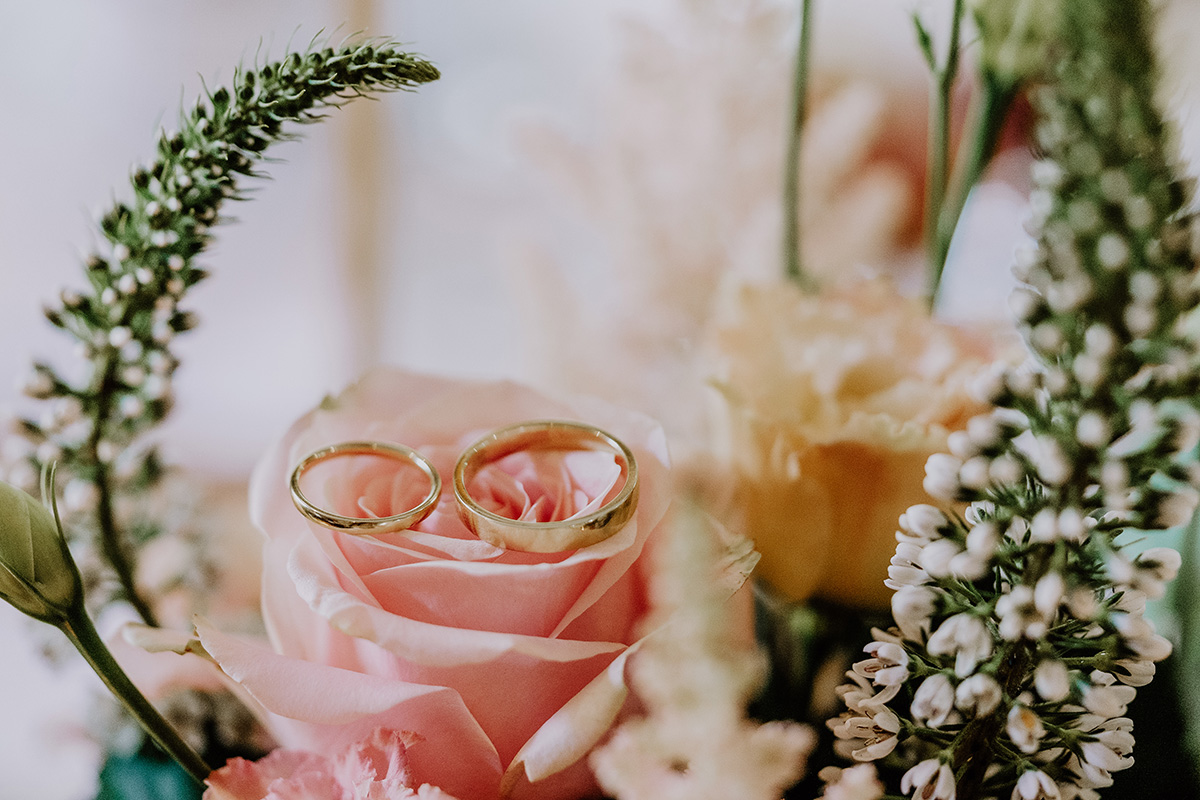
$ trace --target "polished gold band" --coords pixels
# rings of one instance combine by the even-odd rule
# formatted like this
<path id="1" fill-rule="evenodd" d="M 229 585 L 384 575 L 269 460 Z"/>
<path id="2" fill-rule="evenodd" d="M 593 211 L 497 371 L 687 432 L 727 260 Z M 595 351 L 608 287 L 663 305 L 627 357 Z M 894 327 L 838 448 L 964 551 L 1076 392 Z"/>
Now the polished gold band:
<path id="1" fill-rule="evenodd" d="M 435 467 L 425 456 L 403 445 L 368 441 L 339 443 L 319 449 L 304 458 L 292 472 L 290 481 L 291 495 L 296 508 L 307 518 L 328 528 L 358 535 L 365 535 L 392 532 L 411 528 L 430 514 L 435 507 L 441 492 L 441 479 Z M 300 481 L 305 472 L 317 464 L 339 456 L 371 455 L 389 458 L 416 466 L 430 480 L 430 490 L 423 500 L 415 507 L 402 513 L 378 518 L 360 518 L 343 516 L 316 506 L 307 499 L 300 488 Z"/>
<path id="2" fill-rule="evenodd" d="M 638 477 L 636 461 L 631 451 L 616 437 L 590 425 L 563 421 L 538 421 L 517 424 L 491 432 L 467 449 L 460 458 L 454 471 L 454 487 L 460 518 L 481 540 L 511 550 L 540 553 L 559 552 L 590 546 L 612 536 L 627 524 L 636 509 L 638 497 Z M 530 450 L 591 450 L 611 452 L 623 462 L 625 481 L 617 496 L 596 511 L 583 517 L 551 522 L 534 522 L 508 519 L 484 509 L 470 496 L 467 487 L 481 468 L 513 453 Z"/>

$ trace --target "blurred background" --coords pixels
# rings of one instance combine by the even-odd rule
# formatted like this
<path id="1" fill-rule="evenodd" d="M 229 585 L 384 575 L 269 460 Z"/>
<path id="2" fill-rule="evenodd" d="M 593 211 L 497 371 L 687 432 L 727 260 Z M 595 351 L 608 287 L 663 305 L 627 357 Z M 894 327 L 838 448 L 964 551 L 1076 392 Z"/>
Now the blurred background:
<path id="1" fill-rule="evenodd" d="M 179 105 L 230 79 L 234 65 L 273 58 L 322 34 L 336 41 L 356 31 L 397 39 L 440 66 L 444 78 L 417 93 L 355 104 L 272 153 L 271 180 L 253 184 L 253 201 L 225 209 L 238 222 L 218 229 L 216 245 L 201 262 L 214 273 L 184 304 L 199 314 L 201 328 L 178 341 L 177 409 L 159 436 L 169 461 L 217 481 L 242 482 L 260 453 L 292 420 L 376 362 L 457 375 L 508 377 L 553 385 L 562 357 L 546 345 L 558 335 L 537 308 L 567 289 L 595 298 L 591 308 L 566 305 L 566 325 L 578 311 L 583 337 L 606 337 L 605 324 L 616 325 L 613 261 L 623 256 L 605 235 L 606 221 L 569 202 L 539 143 L 547 130 L 587 147 L 628 121 L 614 118 L 637 107 L 620 99 L 631 74 L 629 18 L 650 21 L 668 31 L 685 3 L 662 0 L 506 0 L 214 0 L 185 4 L 144 0 L 64 1 L 52 4 L 7 3 L 0 19 L 0 410 L 24 408 L 18 389 L 34 357 L 64 363 L 73 358 L 69 344 L 42 319 L 40 308 L 64 287 L 83 285 L 82 258 L 92 248 L 95 215 L 123 193 L 131 167 L 149 158 L 159 127 L 171 128 Z M 0 799 L 81 800 L 94 792 L 96 750 L 83 733 L 92 682 L 75 664 L 48 669 L 24 620 L 6 606 L 0 616 Z M 817 2 L 816 73 L 865 81 L 886 99 L 884 135 L 873 145 L 899 166 L 920 162 L 925 119 L 926 72 L 913 44 L 910 3 L 899 0 Z M 1013 189 L 993 188 L 972 208 L 947 285 L 947 314 L 1002 313 L 1011 250 L 1020 239 L 1021 198 Z M 1169 100 L 1182 124 L 1184 152 L 1200 153 L 1200 128 L 1193 116 L 1200 56 L 1186 44 L 1200 29 L 1195 0 L 1176 0 L 1165 5 L 1162 42 L 1169 59 Z M 735 95 L 740 77 L 733 62 L 694 76 L 693 93 L 721 79 Z M 658 131 L 657 146 L 685 145 L 694 130 Z M 626 400 L 661 405 L 679 387 L 660 395 L 629 389 Z M 644 120 L 673 98 L 646 96 Z M 576 369 L 587 374 L 590 342 L 580 341 Z M 663 212 L 648 204 L 625 209 L 630 218 Z M 922 3 L 919 11 L 936 23 L 942 3 Z M 716 13 L 750 4 L 712 1 Z"/>

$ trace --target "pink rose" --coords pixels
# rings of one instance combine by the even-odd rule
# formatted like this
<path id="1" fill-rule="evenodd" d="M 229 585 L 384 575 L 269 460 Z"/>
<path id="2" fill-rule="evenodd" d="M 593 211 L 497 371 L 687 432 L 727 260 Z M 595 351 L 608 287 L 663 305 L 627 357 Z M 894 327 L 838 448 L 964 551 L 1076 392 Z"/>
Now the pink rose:
<path id="1" fill-rule="evenodd" d="M 258 466 L 251 484 L 251 514 L 268 539 L 264 549 L 263 611 L 273 650 L 199 625 L 205 648 L 263 706 L 268 724 L 283 746 L 329 753 L 381 727 L 415 732 L 423 739 L 407 753 L 415 780 L 473 800 L 497 797 L 505 770 L 516 760 L 509 781 L 516 797 L 563 798 L 586 796 L 595 786 L 583 763 L 529 786 L 521 769 L 538 779 L 578 761 L 607 730 L 624 697 L 622 667 L 647 604 L 642 551 L 669 506 L 666 445 L 659 427 L 647 418 L 590 400 L 557 401 L 515 384 L 458 381 L 381 369 L 298 421 Z M 483 542 L 460 523 L 450 483 L 459 454 L 488 430 L 523 421 L 548 418 L 581 420 L 616 435 L 634 452 L 639 468 L 640 501 L 634 519 L 611 538 L 577 551 L 543 554 L 508 551 Z M 412 531 L 374 536 L 353 536 L 309 524 L 292 505 L 287 484 L 294 465 L 309 452 L 332 443 L 363 438 L 402 443 L 429 457 L 443 478 L 443 493 L 435 511 Z M 605 454 L 573 452 L 564 455 L 518 453 L 481 472 L 471 493 L 488 508 L 516 517 L 547 520 L 588 512 L 618 488 L 619 466 Z M 317 505 L 357 516 L 379 516 L 414 506 L 429 485 L 422 479 L 400 478 L 372 457 L 332 461 L 313 469 L 304 491 Z"/>
<path id="2" fill-rule="evenodd" d="M 433 785 L 423 784 L 414 789 L 406 750 L 419 741 L 415 736 L 380 728 L 366 740 L 354 743 L 332 758 L 308 752 L 278 749 L 256 763 L 237 758 L 209 776 L 203 800 L 366 800 L 370 798 L 386 798 L 390 800 L 456 800 Z"/>

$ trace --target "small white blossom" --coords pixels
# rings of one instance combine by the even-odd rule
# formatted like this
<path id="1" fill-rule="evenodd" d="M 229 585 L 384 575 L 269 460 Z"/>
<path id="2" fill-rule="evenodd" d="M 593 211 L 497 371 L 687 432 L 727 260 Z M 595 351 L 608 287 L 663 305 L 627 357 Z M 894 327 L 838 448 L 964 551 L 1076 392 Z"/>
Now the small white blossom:
<path id="1" fill-rule="evenodd" d="M 1128 263 L 1130 252 L 1129 244 L 1118 233 L 1109 232 L 1102 235 L 1097 242 L 1096 249 L 1096 256 L 1101 265 L 1107 269 L 1114 271 L 1123 267 Z"/>
<path id="2" fill-rule="evenodd" d="M 897 590 L 903 586 L 911 585 L 915 586 L 929 582 L 929 576 L 919 565 L 921 550 L 920 546 L 909 542 L 902 542 L 897 545 L 896 551 L 889 563 L 888 576 L 884 583 L 890 589 Z"/>
<path id="3" fill-rule="evenodd" d="M 146 378 L 143 387 L 143 393 L 145 397 L 151 400 L 159 400 L 164 398 L 169 394 L 170 388 L 170 384 L 168 380 L 159 375 L 152 375 Z"/>
<path id="4" fill-rule="evenodd" d="M 1035 514 L 1030 524 L 1030 537 L 1033 542 L 1048 543 L 1056 541 L 1059 537 L 1059 516 L 1052 508 L 1045 508 Z"/>
<path id="5" fill-rule="evenodd" d="M 1181 565 L 1181 558 L 1178 552 L 1170 548 L 1158 547 L 1146 550 L 1132 561 L 1120 553 L 1111 554 L 1106 565 L 1109 576 L 1114 583 L 1131 587 L 1146 594 L 1150 599 L 1158 599 L 1164 596 L 1167 584 L 1175 578 Z"/>
<path id="6" fill-rule="evenodd" d="M 948 566 L 949 574 L 961 580 L 970 582 L 980 579 L 987 573 L 988 565 L 988 560 L 969 552 L 960 552 L 951 559 Z"/>
<path id="7" fill-rule="evenodd" d="M 1000 363 L 993 363 L 983 370 L 972 379 L 967 388 L 969 395 L 978 402 L 992 406 L 1001 395 L 1004 389 L 1004 378 L 1005 366 Z"/>
<path id="8" fill-rule="evenodd" d="M 118 409 L 121 415 L 128 419 L 133 419 L 138 417 L 145 411 L 145 404 L 141 397 L 135 394 L 127 394 L 122 396 L 118 405 Z"/>
<path id="9" fill-rule="evenodd" d="M 1129 489 L 1129 471 L 1125 463 L 1119 460 L 1107 460 L 1101 469 L 1101 483 L 1107 493 L 1114 494 L 1119 494 Z"/>
<path id="10" fill-rule="evenodd" d="M 819 776 L 826 784 L 822 800 L 879 800 L 884 794 L 885 788 L 878 778 L 873 765 L 863 763 L 843 770 L 835 767 L 827 767 L 818 772 Z"/>
<path id="11" fill-rule="evenodd" d="M 1063 452 L 1062 447 L 1056 440 L 1044 436 L 1037 439 L 1038 445 L 1036 454 L 1035 465 L 1039 475 L 1046 483 L 1052 486 L 1059 486 L 1063 484 L 1070 478 L 1072 471 L 1071 466 Z"/>
<path id="12" fill-rule="evenodd" d="M 1035 669 L 1034 678 L 1034 686 L 1039 696 L 1050 702 L 1056 702 L 1066 699 L 1070 691 L 1070 676 L 1069 671 L 1065 663 L 1056 659 L 1048 658 L 1040 661 Z"/>
<path id="13" fill-rule="evenodd" d="M 905 637 L 912 640 L 921 640 L 930 630 L 931 618 L 936 608 L 938 593 L 932 588 L 925 586 L 904 586 L 893 594 L 891 604 L 894 619 Z"/>
<path id="14" fill-rule="evenodd" d="M 980 490 L 986 488 L 989 482 L 991 461 L 985 456 L 974 456 L 965 461 L 959 471 L 959 480 L 961 485 L 969 489 Z"/>
<path id="15" fill-rule="evenodd" d="M 1136 695 L 1136 688 L 1126 685 L 1114 685 L 1108 686 L 1091 684 L 1084 688 L 1082 701 L 1085 708 L 1090 712 L 1106 718 L 1118 717 L 1126 713 L 1128 703 L 1132 701 Z"/>
<path id="16" fill-rule="evenodd" d="M 1088 533 L 1090 518 L 1084 516 L 1078 508 L 1072 506 L 1062 510 L 1058 515 L 1057 524 L 1058 535 L 1067 541 L 1082 542 Z"/>
<path id="17" fill-rule="evenodd" d="M 108 440 L 102 440 L 98 442 L 96 449 L 97 456 L 101 462 L 108 463 L 112 462 L 120 452 L 120 448 L 113 442 Z"/>
<path id="18" fill-rule="evenodd" d="M 993 642 L 986 625 L 980 617 L 969 613 L 960 613 L 947 618 L 929 638 L 927 645 L 928 652 L 934 655 L 955 655 L 955 672 L 960 677 L 966 677 L 974 672 L 978 664 L 991 656 L 993 647 Z"/>
<path id="19" fill-rule="evenodd" d="M 1149 661 L 1130 659 L 1123 659 L 1113 662 L 1115 668 L 1114 672 L 1118 680 L 1127 685 L 1140 688 L 1149 684 L 1155 675 L 1156 669 L 1155 664 Z"/>
<path id="20" fill-rule="evenodd" d="M 1064 598 L 1066 589 L 1065 582 L 1061 574 L 1056 572 L 1051 572 L 1040 578 L 1034 589 L 1034 604 L 1037 609 L 1048 621 L 1053 619 Z"/>
<path id="21" fill-rule="evenodd" d="M 1107 732 L 1120 738 L 1115 738 L 1081 743 L 1080 748 L 1085 763 L 1109 773 L 1126 769 L 1133 764 L 1132 750 L 1133 740 L 1132 736 L 1124 732 Z"/>
<path id="22" fill-rule="evenodd" d="M 900 518 L 900 525 L 903 530 L 915 537 L 931 541 L 941 537 L 941 529 L 949 524 L 949 520 L 938 508 L 927 504 L 920 504 L 909 507 Z"/>
<path id="23" fill-rule="evenodd" d="M 1026 706 L 1018 704 L 1013 706 L 1008 715 L 1006 729 L 1009 737 L 1021 752 L 1028 754 L 1032 754 L 1038 751 L 1041 740 L 1045 734 L 1044 726 L 1036 713 Z"/>
<path id="24" fill-rule="evenodd" d="M 1024 541 L 1025 537 L 1030 532 L 1030 522 L 1021 517 L 1014 517 L 1005 532 L 1005 536 L 1011 540 L 1020 543 Z"/>
<path id="25" fill-rule="evenodd" d="M 1012 793 L 1011 800 L 1062 800 L 1057 784 L 1045 773 L 1039 770 L 1026 770 L 1018 780 Z"/>
<path id="26" fill-rule="evenodd" d="M 979 558 L 990 559 L 995 553 L 1000 539 L 1000 535 L 997 524 L 988 520 L 975 526 L 968 534 L 966 538 L 966 545 L 967 551 Z"/>
<path id="27" fill-rule="evenodd" d="M 1105 374 L 1105 363 L 1099 357 L 1086 353 L 1082 353 L 1075 358 L 1072 369 L 1076 377 L 1083 386 L 1096 389 Z"/>
<path id="28" fill-rule="evenodd" d="M 19 389 L 27 396 L 36 399 L 43 399 L 49 396 L 54 388 L 54 381 L 48 373 L 40 369 L 35 369 L 22 379 Z"/>
<path id="29" fill-rule="evenodd" d="M 76 513 L 88 511 L 95 507 L 99 494 L 97 487 L 92 482 L 79 479 L 72 479 L 65 486 L 63 492 L 63 503 L 65 510 L 71 513 Z"/>
<path id="30" fill-rule="evenodd" d="M 900 685 L 896 684 L 883 687 L 878 693 L 874 684 L 868 679 L 852 670 L 844 673 L 853 682 L 836 687 L 836 692 L 850 711 L 860 716 L 872 717 L 884 710 L 889 702 L 899 693 Z"/>
<path id="31" fill-rule="evenodd" d="M 1022 638 L 1039 639 L 1047 633 L 1047 625 L 1041 614 L 1037 611 L 1034 601 L 1034 590 L 1025 585 L 1017 585 L 999 598 L 996 605 L 996 613 L 999 618 L 999 631 L 1002 638 L 1012 641 Z"/>
<path id="32" fill-rule="evenodd" d="M 924 490 L 933 498 L 949 502 L 956 498 L 961 487 L 958 478 L 958 473 L 963 461 L 951 455 L 942 453 L 935 453 L 929 457 L 926 463 L 926 473 L 923 483 Z"/>
<path id="33" fill-rule="evenodd" d="M 963 551 L 961 546 L 955 541 L 948 539 L 939 539 L 925 546 L 922 550 L 920 560 L 922 568 L 930 575 L 935 578 L 944 578 L 951 574 L 950 563 L 953 558 Z"/>
<path id="34" fill-rule="evenodd" d="M 999 705 L 1002 699 L 1002 689 L 993 677 L 985 673 L 975 673 L 959 684 L 955 691 L 955 706 L 964 712 L 977 716 L 985 716 L 993 712 Z"/>
<path id="35" fill-rule="evenodd" d="M 1009 309 L 1018 320 L 1028 320 L 1038 309 L 1041 305 L 1042 300 L 1036 293 L 1023 287 L 1019 287 L 1012 292 L 1008 299 Z"/>
<path id="36" fill-rule="evenodd" d="M 1112 615 L 1113 623 L 1125 638 L 1126 645 L 1144 660 L 1162 661 L 1172 653 L 1172 646 L 1170 641 L 1155 633 L 1153 625 L 1138 614 L 1118 613 Z"/>
<path id="37" fill-rule="evenodd" d="M 1023 468 L 1019 461 L 1010 454 L 1006 453 L 992 460 L 989 469 L 989 475 L 992 482 L 1001 486 L 1010 486 L 1018 483 L 1023 477 Z"/>
<path id="38" fill-rule="evenodd" d="M 132 339 L 132 331 L 127 327 L 121 325 L 110 330 L 108 334 L 107 340 L 110 345 L 116 348 L 120 348 L 129 343 Z"/>
<path id="39" fill-rule="evenodd" d="M 928 759 L 917 764 L 905 773 L 901 781 L 901 789 L 904 794 L 927 800 L 954 800 L 956 793 L 956 785 L 953 774 L 949 766 L 937 759 Z"/>
<path id="40" fill-rule="evenodd" d="M 842 745 L 838 750 L 848 750 L 848 755 L 858 761 L 872 761 L 890 754 L 897 744 L 897 735 L 901 727 L 899 717 L 889 709 L 885 708 L 870 717 L 858 716 L 851 714 L 845 714 L 840 718 L 828 721 L 828 725 Z"/>
<path id="41" fill-rule="evenodd" d="M 876 685 L 884 686 L 899 685 L 907 679 L 909 658 L 907 653 L 902 646 L 893 643 L 876 641 L 868 644 L 864 649 L 872 658 L 856 663 L 853 668 L 856 673 L 873 680 Z"/>
<path id="42" fill-rule="evenodd" d="M 1117 345 L 1117 339 L 1111 328 L 1101 323 L 1093 323 L 1085 333 L 1085 346 L 1089 352 L 1101 358 L 1107 358 L 1114 353 Z"/>
<path id="43" fill-rule="evenodd" d="M 937 728 L 947 723 L 955 705 L 955 688 L 944 673 L 935 673 L 924 680 L 914 693 L 911 710 L 914 719 L 932 728 Z"/>
<path id="44" fill-rule="evenodd" d="M 977 454 L 978 449 L 971 440 L 966 431 L 958 430 L 950 433 L 947 437 L 947 447 L 951 454 L 958 458 L 965 460 Z"/>
<path id="45" fill-rule="evenodd" d="M 1156 526 L 1163 529 L 1177 527 L 1187 524 L 1192 519 L 1200 502 L 1200 493 L 1193 486 L 1183 486 L 1173 491 L 1160 503 L 1153 521 Z"/>
<path id="46" fill-rule="evenodd" d="M 1125 308 L 1123 318 L 1127 328 L 1136 336 L 1143 337 L 1148 335 L 1153 331 L 1158 319 L 1157 311 L 1153 306 L 1134 303 Z"/>
<path id="47" fill-rule="evenodd" d="M 62 456 L 62 450 L 58 445 L 51 441 L 47 441 L 42 443 L 37 447 L 36 454 L 38 461 L 44 464 L 59 460 Z"/>
<path id="48" fill-rule="evenodd" d="M 1076 437 L 1080 443 L 1090 447 L 1097 448 L 1107 443 L 1111 435 L 1111 429 L 1106 418 L 1097 412 L 1089 411 L 1081 415 L 1076 425 Z"/>

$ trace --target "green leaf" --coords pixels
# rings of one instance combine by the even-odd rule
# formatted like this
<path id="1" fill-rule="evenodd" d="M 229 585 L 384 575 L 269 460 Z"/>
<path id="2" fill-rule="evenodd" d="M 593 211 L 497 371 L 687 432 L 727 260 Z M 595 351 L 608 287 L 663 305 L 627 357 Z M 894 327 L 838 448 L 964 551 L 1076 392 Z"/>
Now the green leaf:
<path id="1" fill-rule="evenodd" d="M 928 66 L 931 71 L 937 71 L 936 59 L 933 49 L 933 44 L 931 35 L 917 14 L 913 13 L 912 18 L 918 45 L 925 59 Z"/>
<path id="2" fill-rule="evenodd" d="M 1193 682 L 1200 669 L 1200 598 L 1194 590 L 1200 577 L 1200 514 L 1196 514 L 1185 530 L 1183 541 L 1179 549 L 1182 556 L 1182 568 L 1174 583 L 1178 590 L 1173 592 L 1175 610 L 1178 616 L 1180 646 L 1176 655 L 1178 662 L 1179 692 L 1183 714 L 1185 719 L 1184 743 L 1194 762 L 1200 765 L 1200 694 L 1194 690 Z"/>
<path id="3" fill-rule="evenodd" d="M 202 796 L 203 788 L 196 785 L 185 770 L 173 761 L 139 753 L 131 756 L 111 755 L 107 758 L 99 776 L 99 792 L 95 800 L 197 800 Z"/>

